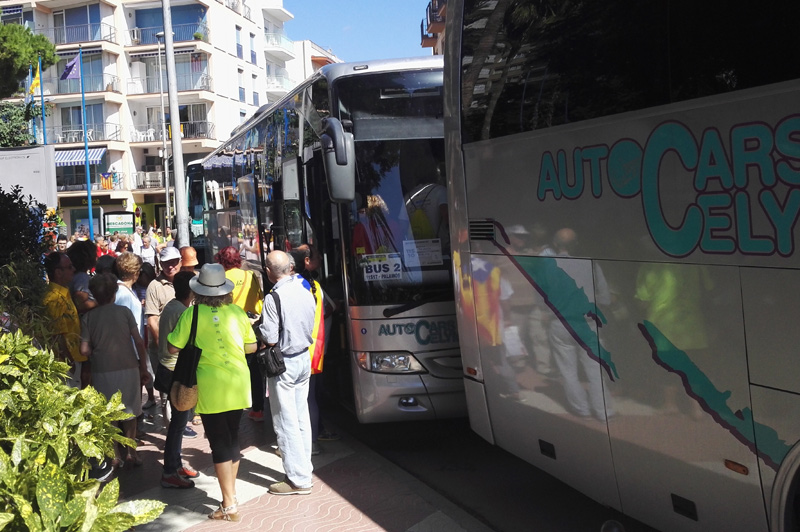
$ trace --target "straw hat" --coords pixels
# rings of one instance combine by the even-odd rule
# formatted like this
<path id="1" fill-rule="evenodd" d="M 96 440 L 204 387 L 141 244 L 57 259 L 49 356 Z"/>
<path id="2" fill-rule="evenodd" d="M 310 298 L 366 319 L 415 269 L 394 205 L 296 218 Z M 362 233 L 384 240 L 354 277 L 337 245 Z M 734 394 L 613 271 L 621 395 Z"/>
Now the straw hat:
<path id="1" fill-rule="evenodd" d="M 234 283 L 225 277 L 225 271 L 223 266 L 219 264 L 205 264 L 201 269 L 199 274 L 191 279 L 189 283 L 192 290 L 199 295 L 208 296 L 221 296 L 230 293 L 234 288 Z"/>

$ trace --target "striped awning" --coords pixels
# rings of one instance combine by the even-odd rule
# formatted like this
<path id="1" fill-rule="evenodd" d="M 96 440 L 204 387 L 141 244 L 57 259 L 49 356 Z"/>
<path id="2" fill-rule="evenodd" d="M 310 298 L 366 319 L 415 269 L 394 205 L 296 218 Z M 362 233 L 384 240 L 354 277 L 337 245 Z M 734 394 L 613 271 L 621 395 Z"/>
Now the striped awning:
<path id="1" fill-rule="evenodd" d="M 75 150 L 71 150 L 55 151 L 55 164 L 57 167 L 62 166 L 75 166 L 85 164 L 86 160 L 85 151 L 84 149 L 79 149 Z M 107 149 L 105 148 L 91 148 L 88 150 L 89 156 L 89 164 L 99 164 Z"/>

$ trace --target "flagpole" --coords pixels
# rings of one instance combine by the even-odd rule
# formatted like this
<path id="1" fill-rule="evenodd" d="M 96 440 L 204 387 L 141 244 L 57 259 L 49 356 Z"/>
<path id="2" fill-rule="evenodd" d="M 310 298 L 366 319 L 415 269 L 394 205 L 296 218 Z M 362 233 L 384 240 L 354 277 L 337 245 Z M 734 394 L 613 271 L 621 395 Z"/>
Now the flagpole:
<path id="1" fill-rule="evenodd" d="M 84 80 L 82 64 L 82 45 L 79 45 L 78 64 L 80 76 L 81 96 L 81 105 L 83 132 L 85 159 L 85 168 L 87 188 L 88 216 L 89 231 L 90 231 L 89 239 L 94 241 L 92 194 L 92 188 L 90 171 L 87 129 L 85 107 L 85 95 Z"/>
<path id="2" fill-rule="evenodd" d="M 45 118 L 45 109 L 43 88 L 42 71 L 42 64 L 41 55 L 39 55 L 38 58 L 39 85 L 40 93 L 40 97 L 42 113 L 42 122 L 43 144 L 47 145 L 46 129 Z"/>
<path id="3" fill-rule="evenodd" d="M 33 144 L 36 144 L 36 120 L 35 116 L 32 116 L 32 124 L 33 140 Z M 29 94 L 31 105 L 31 113 L 35 108 L 35 97 L 32 97 L 29 89 Z M 29 64 L 29 79 L 31 85 L 33 83 L 32 64 Z"/>

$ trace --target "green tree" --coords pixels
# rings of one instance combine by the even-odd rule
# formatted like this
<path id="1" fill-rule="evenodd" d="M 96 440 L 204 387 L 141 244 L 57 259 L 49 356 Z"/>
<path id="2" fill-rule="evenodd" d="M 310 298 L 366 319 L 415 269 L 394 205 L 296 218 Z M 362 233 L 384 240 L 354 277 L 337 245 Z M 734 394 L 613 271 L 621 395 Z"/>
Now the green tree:
<path id="1" fill-rule="evenodd" d="M 26 104 L 22 102 L 12 102 L 6 101 L 0 103 L 0 147 L 11 147 L 24 146 L 30 144 L 31 136 L 28 127 L 32 117 L 41 115 L 40 107 L 32 105 L 33 103 Z"/>
<path id="2" fill-rule="evenodd" d="M 0 25 L 0 98 L 8 98 L 19 91 L 19 83 L 28 75 L 29 65 L 38 65 L 38 57 L 41 56 L 43 69 L 55 64 L 58 59 L 55 51 L 55 47 L 44 35 L 32 33 L 30 29 L 18 24 Z"/>

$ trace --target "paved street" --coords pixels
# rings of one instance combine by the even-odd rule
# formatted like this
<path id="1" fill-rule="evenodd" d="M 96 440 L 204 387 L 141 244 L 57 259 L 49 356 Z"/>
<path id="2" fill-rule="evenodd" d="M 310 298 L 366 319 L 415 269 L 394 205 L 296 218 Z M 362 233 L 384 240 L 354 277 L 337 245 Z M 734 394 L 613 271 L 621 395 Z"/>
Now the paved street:
<path id="1" fill-rule="evenodd" d="M 164 436 L 159 415 L 147 423 L 141 453 L 146 465 L 134 470 L 120 472 L 121 497 L 132 499 L 148 498 L 166 501 L 169 506 L 158 520 L 136 530 L 170 531 L 191 530 L 225 530 L 234 525 L 237 530 L 287 530 L 296 528 L 312 531 L 352 530 L 373 531 L 443 531 L 510 532 L 526 530 L 541 532 L 596 532 L 608 518 L 624 522 L 627 532 L 648 532 L 652 530 L 599 505 L 542 472 L 480 439 L 470 431 L 466 419 L 438 422 L 359 425 L 349 413 L 339 408 L 328 408 L 324 415 L 330 426 L 342 433 L 342 441 L 324 442 L 324 452 L 314 458 L 314 493 L 310 496 L 277 497 L 265 493 L 268 484 L 283 477 L 280 460 L 274 453 L 274 439 L 269 422 L 257 424 L 243 417 L 240 434 L 244 455 L 237 484 L 242 522 L 235 524 L 207 520 L 206 516 L 221 500 L 207 441 L 198 425 L 199 438 L 184 440 L 184 459 L 203 473 L 192 490 L 163 489 L 159 484 Z"/>

